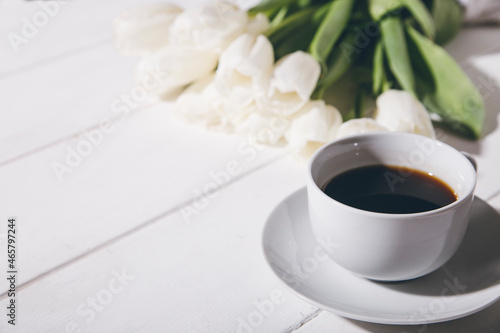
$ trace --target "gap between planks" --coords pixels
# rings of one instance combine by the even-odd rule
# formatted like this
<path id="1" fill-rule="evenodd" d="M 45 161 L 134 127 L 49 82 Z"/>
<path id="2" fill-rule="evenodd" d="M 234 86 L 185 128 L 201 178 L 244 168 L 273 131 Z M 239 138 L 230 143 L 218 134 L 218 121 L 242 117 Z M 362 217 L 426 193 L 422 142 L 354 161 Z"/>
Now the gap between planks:
<path id="1" fill-rule="evenodd" d="M 21 284 L 15 288 L 20 291 L 55 273 L 56 273 L 73 264 L 120 241 L 125 238 L 158 222 L 166 217 L 179 211 L 183 208 L 193 203 L 201 198 L 203 194 L 197 196 L 185 201 L 150 219 L 120 234 L 115 236 L 87 251 L 82 253 L 67 261 L 57 265 Z M 284 158 L 289 154 L 283 153 L 266 162 L 234 178 L 220 187 L 220 192 L 252 174 Z M 7 291 L 0 295 L 0 302 L 7 297 Z"/>
<path id="2" fill-rule="evenodd" d="M 291 333 L 296 331 L 306 324 L 308 323 L 317 317 L 323 310 L 319 309 L 317 309 L 305 317 L 297 323 L 291 326 L 282 333 Z"/>
<path id="3" fill-rule="evenodd" d="M 112 38 L 108 37 L 107 38 L 98 40 L 80 47 L 75 48 L 40 60 L 35 62 L 6 72 L 0 73 L 0 81 L 13 77 L 17 75 L 32 71 L 36 69 L 40 68 L 71 57 L 81 55 L 94 50 L 110 45 Z"/>
<path id="4" fill-rule="evenodd" d="M 498 197 L 500 197 L 500 189 L 496 191 L 490 195 L 487 198 L 483 199 L 487 202 L 495 199 Z"/>
<path id="5" fill-rule="evenodd" d="M 86 128 L 85 128 L 77 132 L 55 140 L 47 143 L 35 148 L 29 150 L 25 152 L 1 162 L 0 163 L 0 168 L 9 164 L 28 157 L 29 156 L 45 150 L 62 143 L 66 142 L 84 135 L 85 132 L 91 131 L 95 129 L 99 129 L 100 123 Z M 137 108 L 132 109 L 126 116 L 116 116 L 109 119 L 111 124 L 116 124 L 129 118 L 141 112 L 146 111 L 160 104 L 160 101 L 153 101 L 149 103 Z"/>
<path id="6" fill-rule="evenodd" d="M 98 245 L 92 249 L 79 255 L 40 274 L 18 286 L 17 289 L 20 291 L 53 274 L 103 249 L 108 247 L 133 234 L 152 225 L 166 217 L 176 212 L 197 200 L 202 196 L 196 196 L 152 218 L 141 224 Z M 64 59 L 83 54 L 96 49 L 109 45 L 111 38 L 106 38 L 56 55 L 10 71 L 0 73 L 0 81 L 43 67 Z M 99 124 L 86 128 L 74 134 L 66 136 L 30 150 L 0 163 L 0 167 L 7 165 L 54 146 L 82 135 L 86 132 L 98 128 Z M 284 153 L 267 162 L 236 177 L 222 186 L 219 190 L 223 190 L 245 178 L 253 173 L 270 165 L 285 157 Z M 301 320 L 283 331 L 283 333 L 293 333 L 316 318 L 323 312 L 321 309 L 316 309 Z M 141 108 L 132 111 L 127 118 L 156 105 L 157 104 L 149 104 Z M 489 201 L 500 196 L 500 189 L 486 198 L 485 201 Z M 118 116 L 111 119 L 113 124 L 118 123 L 126 118 Z M 498 45 L 482 51 L 482 54 L 498 49 Z M 0 294 L 0 301 L 6 297 L 7 292 Z M 466 59 L 461 62 L 462 65 L 474 59 Z"/>

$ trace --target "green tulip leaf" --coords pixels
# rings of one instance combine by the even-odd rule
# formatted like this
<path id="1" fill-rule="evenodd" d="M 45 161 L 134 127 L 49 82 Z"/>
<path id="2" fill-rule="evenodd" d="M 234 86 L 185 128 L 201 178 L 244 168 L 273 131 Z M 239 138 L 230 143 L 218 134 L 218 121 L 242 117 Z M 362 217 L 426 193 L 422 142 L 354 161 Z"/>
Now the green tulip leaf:
<path id="1" fill-rule="evenodd" d="M 351 67 L 357 56 L 357 53 L 350 51 L 354 49 L 354 40 L 355 34 L 354 32 L 350 32 L 340 39 L 338 46 L 334 48 L 327 62 L 328 69 L 325 74 L 318 83 L 318 86 L 322 88 L 328 87 L 334 83 L 347 72 L 347 70 Z"/>
<path id="2" fill-rule="evenodd" d="M 425 35 L 430 39 L 434 39 L 435 35 L 435 28 L 433 18 L 431 14 L 426 7 L 422 1 L 418 0 L 402 0 L 402 2 L 409 11 L 413 17 L 419 25 Z"/>
<path id="3" fill-rule="evenodd" d="M 379 95 L 382 91 L 384 85 L 384 81 L 386 81 L 386 78 L 384 66 L 384 56 L 383 43 L 379 40 L 376 45 L 373 58 L 373 62 L 372 81 L 373 79 L 372 87 L 373 95 L 375 96 Z"/>
<path id="4" fill-rule="evenodd" d="M 349 20 L 352 9 L 354 4 L 354 0 L 333 0 L 330 5 L 327 13 L 317 31 L 310 45 L 310 53 L 324 66 L 335 44 L 341 35 Z"/>
<path id="5" fill-rule="evenodd" d="M 402 22 L 398 17 L 386 17 L 381 21 L 380 25 L 382 36 L 383 46 L 388 62 L 389 68 L 402 88 L 407 91 L 415 95 L 415 81 L 408 52 L 405 34 Z"/>
<path id="6" fill-rule="evenodd" d="M 414 61 L 415 65 L 421 67 L 421 72 L 428 75 L 419 81 L 419 93 L 421 100 L 428 109 L 442 117 L 443 123 L 462 134 L 471 138 L 480 138 L 482 127 L 485 115 L 484 103 L 480 94 L 474 85 L 453 58 L 447 54 L 445 50 L 422 35 L 409 25 L 407 30 L 415 50 L 412 55 L 419 58 Z"/>
<path id="7" fill-rule="evenodd" d="M 261 2 L 254 7 L 248 10 L 248 14 L 251 15 L 255 15 L 260 12 L 267 13 L 274 12 L 279 9 L 286 6 L 295 1 L 296 0 L 262 0 Z"/>
<path id="8" fill-rule="evenodd" d="M 368 4 L 369 11 L 372 19 L 376 21 L 380 21 L 383 17 L 389 13 L 395 14 L 399 14 L 399 11 L 404 5 L 402 0 L 369 0 Z M 414 1 L 420 1 L 418 0 L 411 0 Z"/>
<path id="9" fill-rule="evenodd" d="M 464 11 L 461 5 L 455 0 L 434 0 L 432 7 L 432 14 L 435 26 L 436 34 L 435 39 L 436 43 L 442 45 L 452 39 L 460 29 L 462 24 L 463 12 Z"/>

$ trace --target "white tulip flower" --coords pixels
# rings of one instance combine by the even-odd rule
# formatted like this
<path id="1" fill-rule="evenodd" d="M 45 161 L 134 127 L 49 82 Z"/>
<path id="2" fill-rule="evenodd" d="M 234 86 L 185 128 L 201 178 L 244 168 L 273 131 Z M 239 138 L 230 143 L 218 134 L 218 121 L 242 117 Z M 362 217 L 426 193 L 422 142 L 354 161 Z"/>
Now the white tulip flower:
<path id="1" fill-rule="evenodd" d="M 259 13 L 254 17 L 249 19 L 248 24 L 246 29 L 247 33 L 249 33 L 253 35 L 259 35 L 264 33 L 269 29 L 270 25 L 270 23 L 266 15 L 262 14 L 263 13 Z"/>
<path id="2" fill-rule="evenodd" d="M 414 133 L 433 138 L 435 138 L 435 132 L 429 114 L 424 105 L 409 93 L 405 91 L 397 90 L 388 90 L 379 96 L 376 101 L 377 109 L 375 116 L 377 122 L 391 131 L 397 131 Z"/>
<path id="3" fill-rule="evenodd" d="M 275 65 L 268 93 L 265 97 L 260 100 L 262 107 L 284 116 L 292 116 L 297 112 L 309 101 L 310 97 L 316 86 L 321 70 L 319 63 L 309 54 L 301 51 L 297 51 L 280 59 Z"/>
<path id="4" fill-rule="evenodd" d="M 214 1 L 205 3 L 185 11 L 178 16 L 173 23 L 169 32 L 169 39 L 172 44 L 181 45 L 189 45 L 216 52 L 220 54 L 230 43 L 245 31 L 249 20 L 246 12 L 241 10 L 236 6 L 230 3 L 221 1 Z"/>
<path id="5" fill-rule="evenodd" d="M 195 82 L 185 89 L 177 98 L 173 106 L 175 115 L 185 121 L 194 123 L 198 122 L 200 118 L 204 118 L 206 111 L 203 107 L 205 106 L 202 102 L 202 94 L 204 90 L 213 80 L 213 75 L 210 75 Z"/>
<path id="6" fill-rule="evenodd" d="M 167 44 L 168 42 L 169 28 L 174 20 L 182 10 L 178 6 L 171 4 L 166 3 L 162 4 L 153 4 L 141 6 L 121 12 L 113 21 L 114 35 L 116 47 L 120 54 L 130 56 L 143 56 L 149 54 Z"/>
<path id="7" fill-rule="evenodd" d="M 188 87 L 177 99 L 174 104 L 174 113 L 180 118 L 188 122 L 200 125 L 208 129 L 226 131 L 230 130 L 230 125 L 228 115 L 228 109 L 230 106 L 227 99 L 219 94 L 213 83 L 213 75 L 210 75 L 197 81 Z"/>
<path id="8" fill-rule="evenodd" d="M 290 128 L 285 136 L 289 146 L 292 150 L 303 155 L 307 155 L 314 151 L 325 143 L 335 138 L 338 130 L 342 123 L 342 117 L 339 111 L 334 107 L 330 105 L 326 105 L 323 100 L 309 101 L 296 117 L 292 119 Z"/>
<path id="9" fill-rule="evenodd" d="M 215 85 L 223 95 L 229 96 L 237 107 L 246 107 L 256 98 L 264 94 L 271 76 L 274 63 L 274 58 L 273 47 L 267 38 L 262 35 L 256 36 L 249 34 L 243 34 L 230 44 L 226 50 L 221 55 L 215 77 Z"/>
<path id="10" fill-rule="evenodd" d="M 264 110 L 260 110 L 256 104 L 253 103 L 246 107 L 241 109 L 236 109 L 236 113 L 232 117 L 232 121 L 234 124 L 236 133 L 247 136 L 251 141 L 258 143 L 273 145 L 279 144 L 282 140 L 289 126 L 290 122 L 289 120 L 281 117 L 280 116 Z"/>
<path id="11" fill-rule="evenodd" d="M 371 118 L 359 118 L 357 119 L 352 119 L 345 122 L 339 127 L 336 138 L 341 138 L 347 136 L 358 134 L 376 132 L 385 131 L 389 130 Z"/>
<path id="12" fill-rule="evenodd" d="M 157 86 L 155 89 L 151 89 L 151 92 L 156 95 L 164 95 L 183 87 L 188 84 L 196 80 L 204 77 L 213 72 L 217 65 L 218 57 L 216 53 L 211 51 L 203 50 L 190 46 L 172 45 L 169 44 L 152 54 L 141 59 L 136 66 L 135 74 L 138 81 L 145 81 L 149 75 L 156 78 Z"/>

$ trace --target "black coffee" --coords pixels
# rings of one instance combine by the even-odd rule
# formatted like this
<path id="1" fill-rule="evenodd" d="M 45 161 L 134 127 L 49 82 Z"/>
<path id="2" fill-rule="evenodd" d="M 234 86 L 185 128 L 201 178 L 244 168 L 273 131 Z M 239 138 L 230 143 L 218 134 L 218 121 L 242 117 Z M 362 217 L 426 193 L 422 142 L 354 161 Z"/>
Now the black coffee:
<path id="1" fill-rule="evenodd" d="M 376 165 L 363 167 L 347 171 L 336 176 L 326 184 L 323 190 L 330 197 L 340 202 L 353 207 L 364 210 L 383 213 L 402 214 L 415 213 L 433 210 L 447 205 L 457 200 L 455 192 L 444 182 L 431 174 L 414 169 L 398 166 Z"/>

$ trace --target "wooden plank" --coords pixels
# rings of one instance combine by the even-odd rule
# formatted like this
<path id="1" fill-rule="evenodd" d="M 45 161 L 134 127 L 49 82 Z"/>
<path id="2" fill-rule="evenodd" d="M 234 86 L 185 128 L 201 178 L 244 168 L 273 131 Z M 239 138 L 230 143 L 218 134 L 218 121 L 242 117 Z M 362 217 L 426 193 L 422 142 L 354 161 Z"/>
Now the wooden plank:
<path id="1" fill-rule="evenodd" d="M 99 124 L 101 120 L 122 115 L 117 111 L 117 107 L 123 107 L 122 94 L 131 95 L 134 84 L 130 69 L 136 60 L 117 56 L 113 47 L 108 46 L 77 55 L 26 73 L 19 74 L 7 80 L 0 81 L 0 88 L 2 92 L 3 110 L 0 123 L 0 163 L 6 161 L 55 141 L 64 139 L 85 129 Z M 129 106 L 129 110 L 135 109 Z"/>
<path id="2" fill-rule="evenodd" d="M 132 70 L 137 59 L 119 56 L 112 45 L 112 20 L 120 11 L 142 4 L 137 0 L 99 2 L 94 0 L 90 2 L 71 1 L 64 5 L 60 5 L 59 11 L 24 47 L 17 53 L 12 52 L 7 38 L 0 39 L 0 86 L 2 92 L 3 110 L 0 119 L 0 164 L 23 156 L 39 149 L 44 149 L 57 141 L 64 140 L 90 127 L 98 125 L 100 120 L 116 116 L 115 109 L 117 99 L 123 101 L 122 94 L 131 95 L 135 87 Z M 37 14 L 42 10 L 40 6 L 56 6 L 54 2 L 5 1 L 1 12 L 0 29 L 7 35 L 23 28 L 22 20 Z M 189 7 L 201 2 L 197 1 L 178 1 L 180 6 Z"/>
<path id="3" fill-rule="evenodd" d="M 453 56 L 455 60 L 461 63 L 472 57 L 474 57 L 478 54 L 498 53 L 500 46 L 498 43 L 498 26 L 490 25 L 492 26 L 467 26 L 462 29 L 453 40 L 444 46 L 447 52 Z"/>
<path id="4" fill-rule="evenodd" d="M 104 2 L 97 0 L 75 1 L 29 1 L 3 0 L 0 15 L 0 31 L 5 38 L 0 39 L 0 78 L 16 74 L 68 56 L 74 53 L 102 46 L 104 42 L 112 40 L 112 20 L 123 10 L 144 4 L 141 0 L 109 0 Z M 169 2 L 175 3 L 185 9 L 208 0 L 173 0 Z M 241 0 L 231 1 L 246 8 L 257 1 Z"/>
<path id="5" fill-rule="evenodd" d="M 6 38 L 1 38 L 0 47 L 4 50 L 0 57 L 0 77 L 17 73 L 20 69 L 32 67 L 37 64 L 48 60 L 54 57 L 63 55 L 69 51 L 89 47 L 100 41 L 111 40 L 111 21 L 121 9 L 139 1 L 126 1 L 123 5 L 122 1 L 109 1 L 102 3 L 90 0 L 90 2 L 68 1 L 33 2 L 29 1 L 4 1 L 1 16 L 0 30 Z M 98 5 L 100 10 L 95 10 Z"/>
<path id="6" fill-rule="evenodd" d="M 199 194 L 215 175 L 227 171 L 229 162 L 235 160 L 242 166 L 241 174 L 267 162 L 283 153 L 281 149 L 265 148 L 262 152 L 251 148 L 239 137 L 205 132 L 191 126 L 182 124 L 172 117 L 168 106 L 160 106 L 143 112 L 114 125 L 115 129 L 110 134 L 103 134 L 102 143 L 90 146 L 93 151 L 70 173 L 61 173 L 62 183 L 52 169 L 54 161 L 65 165 L 70 151 L 76 151 L 85 142 L 90 141 L 84 136 L 55 146 L 0 168 L 0 183 L 10 191 L 0 192 L 0 199 L 6 204 L 1 208 L 2 216 L 16 215 L 23 221 L 24 237 L 38 250 L 29 259 L 21 281 L 27 281 L 107 241 L 120 234 L 164 213 Z M 484 197 L 482 188 L 488 184 L 488 190 L 499 181 L 482 173 L 481 183 L 476 190 L 479 196 Z M 187 219 L 197 220 L 199 216 L 197 209 L 185 213 Z M 101 233 L 95 233 L 101 226 L 105 226 Z"/>
<path id="7" fill-rule="evenodd" d="M 494 207 L 500 214 L 500 188 L 496 195 L 491 198 L 488 202 L 492 207 Z"/>
<path id="8" fill-rule="evenodd" d="M 112 21 L 121 11 L 142 4 L 137 0 L 127 0 L 123 1 L 111 0 L 104 2 L 96 0 L 80 1 L 51 1 L 47 2 L 29 1 L 6 1 L 2 2 L 0 29 L 6 37 L 0 40 L 0 48 L 5 51 L 0 54 L 0 78 L 13 75 L 23 70 L 28 70 L 44 64 L 53 58 L 64 57 L 72 51 L 98 47 L 104 41 L 112 42 Z"/>
<path id="9" fill-rule="evenodd" d="M 261 248 L 261 233 L 267 217 L 276 204 L 289 194 L 304 185 L 304 169 L 288 158 L 274 163 L 230 185 L 211 201 L 198 220 L 188 223 L 183 219 L 179 210 L 103 249 L 79 260 L 28 286 L 18 293 L 19 305 L 19 319 L 17 330 L 29 332 L 64 332 L 74 326 L 82 331 L 131 332 L 284 332 L 314 312 L 315 308 L 286 291 L 267 266 Z M 31 244 L 27 238 L 18 244 L 27 253 L 40 248 L 38 244 Z M 96 237 L 107 228 L 103 225 L 80 238 Z M 26 257 L 22 264 L 24 271 L 31 269 Z M 0 330 L 7 329 L 6 322 L 1 320 Z M 127 276 L 122 284 L 116 275 Z M 6 306 L 7 298 L 0 301 L 2 307 Z M 28 232 L 29 226 L 24 226 L 24 233 Z M 73 233 L 82 233 L 74 229 Z"/>
<path id="10" fill-rule="evenodd" d="M 117 124 L 110 133 L 90 134 L 98 144 L 91 144 L 86 135 L 57 145 L 0 168 L 0 183 L 3 189 L 0 193 L 0 216 L 17 216 L 21 223 L 21 244 L 25 244 L 27 255 L 23 255 L 23 271 L 21 282 L 30 280 L 46 271 L 86 252 L 122 233 L 159 216 L 199 195 L 217 196 L 219 184 L 233 181 L 283 154 L 284 150 L 261 147 L 255 148 L 240 137 L 208 132 L 182 123 L 175 119 L 168 106 L 159 106 L 139 113 Z M 193 210 L 185 212 L 185 220 L 197 221 L 205 203 L 201 201 Z M 63 165 L 60 180 L 54 170 L 54 162 Z M 87 156 L 82 155 L 79 166 L 74 152 L 84 152 L 90 150 Z M 0 233 L 6 228 L 3 223 L 0 227 Z M 73 172 L 65 172 L 69 167 Z M 6 288 L 2 282 L 2 292 Z"/>
<path id="11" fill-rule="evenodd" d="M 497 193 L 500 188 L 500 179 L 495 175 L 500 165 L 500 155 L 497 154 L 498 149 L 497 147 L 500 140 L 500 131 L 496 130 L 479 141 L 473 141 L 455 136 L 449 132 L 444 132 L 443 136 L 439 137 L 438 138 L 459 150 L 470 153 L 476 161 L 478 166 L 478 173 L 476 193 L 481 198 L 486 200 Z M 496 121 L 500 120 L 500 115 L 495 115 Z"/>
<path id="12" fill-rule="evenodd" d="M 498 66 L 500 59 L 500 46 L 497 40 L 500 27 L 468 27 L 462 30 L 452 42 L 446 46 L 447 51 L 454 57 L 475 84 L 485 101 L 486 117 L 484 124 L 483 138 L 477 141 L 472 141 L 457 137 L 449 132 L 444 132 L 440 138 L 456 148 L 473 154 L 477 160 L 479 168 L 478 189 L 482 198 L 489 199 L 500 187 L 494 172 L 500 167 L 500 157 L 497 153 L 500 134 L 498 127 L 500 120 L 500 70 Z M 469 101 L 457 101 L 457 103 L 466 103 Z"/>

